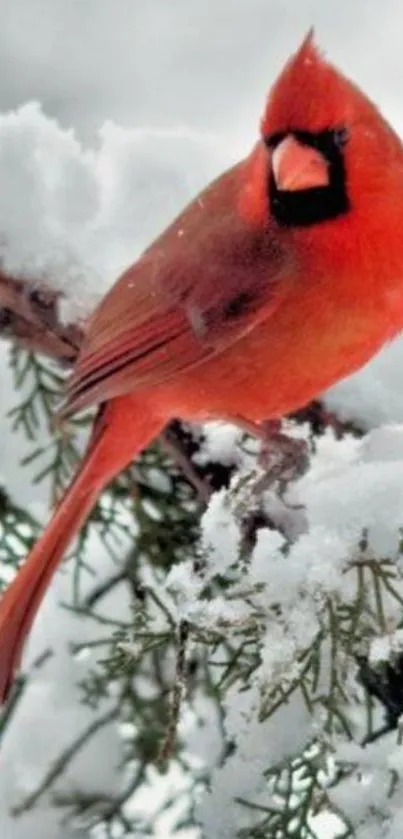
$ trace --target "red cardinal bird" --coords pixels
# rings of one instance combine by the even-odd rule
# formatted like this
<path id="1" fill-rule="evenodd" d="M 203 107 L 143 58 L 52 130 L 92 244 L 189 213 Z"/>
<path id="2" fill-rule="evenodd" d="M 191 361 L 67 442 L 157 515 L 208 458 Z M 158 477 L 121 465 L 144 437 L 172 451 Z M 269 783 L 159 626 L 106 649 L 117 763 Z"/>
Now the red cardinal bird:
<path id="1" fill-rule="evenodd" d="M 403 148 L 399 139 L 365 95 L 319 55 L 310 35 L 285 67 L 269 95 L 258 140 L 250 155 L 207 187 L 112 288 L 93 315 L 75 371 L 71 378 L 64 415 L 101 402 L 85 458 L 54 516 L 0 603 L 0 698 L 5 699 L 20 659 L 23 645 L 42 598 L 67 545 L 88 516 L 102 489 L 152 440 L 173 416 L 196 421 L 218 418 L 256 423 L 300 408 L 320 392 L 365 363 L 403 324 Z"/>

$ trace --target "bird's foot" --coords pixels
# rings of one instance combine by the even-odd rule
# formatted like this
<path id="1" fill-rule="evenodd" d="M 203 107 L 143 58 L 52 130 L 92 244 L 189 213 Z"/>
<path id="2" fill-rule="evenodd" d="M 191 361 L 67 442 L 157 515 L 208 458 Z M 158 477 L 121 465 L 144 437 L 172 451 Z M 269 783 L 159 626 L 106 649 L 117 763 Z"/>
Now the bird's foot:
<path id="1" fill-rule="evenodd" d="M 293 438 L 281 431 L 281 420 L 271 420 L 260 423 L 253 423 L 238 417 L 236 422 L 248 433 L 257 437 L 261 440 L 262 444 L 258 459 L 258 464 L 265 472 L 270 485 L 278 481 L 280 485 L 280 495 L 284 492 L 289 482 L 302 476 L 307 470 L 309 463 L 308 446 L 305 440 Z"/>
<path id="2" fill-rule="evenodd" d="M 279 482 L 280 488 L 280 494 L 283 494 L 289 482 L 295 480 L 303 475 L 307 470 L 309 463 L 309 459 L 307 441 L 300 439 L 296 439 L 276 430 L 275 432 L 271 431 L 262 439 L 262 447 L 259 456 L 259 464 L 267 473 L 270 479 L 270 483 Z"/>

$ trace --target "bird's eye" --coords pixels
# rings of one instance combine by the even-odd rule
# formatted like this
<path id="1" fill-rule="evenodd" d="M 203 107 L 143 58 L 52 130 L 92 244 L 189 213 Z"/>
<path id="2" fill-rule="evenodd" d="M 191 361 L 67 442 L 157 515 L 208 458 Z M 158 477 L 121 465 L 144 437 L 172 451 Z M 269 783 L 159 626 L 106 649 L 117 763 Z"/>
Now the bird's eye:
<path id="1" fill-rule="evenodd" d="M 334 143 L 338 148 L 342 148 L 347 142 L 349 138 L 349 132 L 347 128 L 340 128 L 333 131 L 333 137 Z"/>
<path id="2" fill-rule="evenodd" d="M 301 227 L 309 226 L 333 219 L 347 212 L 350 207 L 346 184 L 345 147 L 348 140 L 348 130 L 342 126 L 335 129 L 314 133 L 292 128 L 288 131 L 273 135 L 265 141 L 270 150 L 271 160 L 269 183 L 269 194 L 271 214 L 280 226 Z"/>

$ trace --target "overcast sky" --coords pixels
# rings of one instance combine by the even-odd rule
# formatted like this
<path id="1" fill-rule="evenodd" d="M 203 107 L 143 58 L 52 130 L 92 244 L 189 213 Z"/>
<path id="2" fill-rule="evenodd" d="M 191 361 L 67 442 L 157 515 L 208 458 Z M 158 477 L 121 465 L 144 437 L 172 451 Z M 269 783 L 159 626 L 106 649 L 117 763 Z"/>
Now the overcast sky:
<path id="1" fill-rule="evenodd" d="M 87 137 L 107 118 L 129 125 L 174 126 L 180 124 L 217 131 L 230 137 L 235 148 L 251 140 L 265 92 L 288 55 L 294 49 L 310 25 L 315 24 L 318 39 L 332 59 L 356 79 L 382 105 L 385 112 L 397 122 L 401 111 L 403 63 L 401 52 L 402 5 L 397 0 L 256 0 L 0 0 L 0 110 L 8 109 L 34 98 L 43 102 L 46 112 L 79 129 Z"/>

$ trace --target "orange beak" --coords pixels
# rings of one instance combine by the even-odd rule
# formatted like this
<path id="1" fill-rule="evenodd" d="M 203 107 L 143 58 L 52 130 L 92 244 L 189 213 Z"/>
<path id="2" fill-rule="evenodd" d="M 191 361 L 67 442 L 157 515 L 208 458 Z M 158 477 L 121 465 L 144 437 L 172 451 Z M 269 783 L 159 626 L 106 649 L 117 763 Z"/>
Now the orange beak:
<path id="1" fill-rule="evenodd" d="M 329 166 L 323 155 L 315 148 L 305 145 L 292 135 L 287 135 L 272 152 L 272 170 L 277 189 L 284 191 L 296 191 L 317 187 L 329 186 Z"/>

